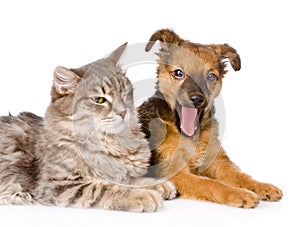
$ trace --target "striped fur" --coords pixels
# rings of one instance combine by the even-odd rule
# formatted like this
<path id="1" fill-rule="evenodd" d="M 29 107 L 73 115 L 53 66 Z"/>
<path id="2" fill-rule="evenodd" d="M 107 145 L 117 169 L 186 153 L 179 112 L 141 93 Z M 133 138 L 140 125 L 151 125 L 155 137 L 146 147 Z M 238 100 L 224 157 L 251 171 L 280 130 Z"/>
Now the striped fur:
<path id="1" fill-rule="evenodd" d="M 30 113 L 24 112 L 16 116 L 8 116 L 0 117 L 0 204 L 40 204 L 67 207 L 98 208 L 142 212 L 154 212 L 162 206 L 162 200 L 174 198 L 176 193 L 174 186 L 168 182 L 157 182 L 153 179 L 143 178 L 147 171 L 150 155 L 148 143 L 144 137 L 137 119 L 137 114 L 133 104 L 132 86 L 130 82 L 116 65 L 126 45 L 120 47 L 107 58 L 99 60 L 89 65 L 76 69 L 56 68 L 54 75 L 54 83 L 51 93 L 51 102 L 46 112 L 45 119 Z M 95 103 L 95 97 L 105 97 L 105 101 L 101 104 Z"/>

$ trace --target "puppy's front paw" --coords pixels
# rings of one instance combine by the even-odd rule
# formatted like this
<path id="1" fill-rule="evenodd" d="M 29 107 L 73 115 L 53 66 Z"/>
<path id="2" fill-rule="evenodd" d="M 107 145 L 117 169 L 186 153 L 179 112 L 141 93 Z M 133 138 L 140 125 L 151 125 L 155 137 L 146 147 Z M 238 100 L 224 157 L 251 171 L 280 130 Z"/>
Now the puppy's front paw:
<path id="1" fill-rule="evenodd" d="M 275 186 L 271 184 L 265 183 L 258 183 L 253 190 L 260 198 L 261 199 L 267 201 L 277 201 L 281 199 L 283 195 L 282 191 L 278 188 Z"/>
<path id="2" fill-rule="evenodd" d="M 228 195 L 228 204 L 236 207 L 243 208 L 255 208 L 259 203 L 260 198 L 254 193 L 245 189 L 235 189 L 233 192 Z"/>
<path id="3" fill-rule="evenodd" d="M 153 189 L 157 191 L 162 194 L 162 197 L 166 200 L 174 199 L 176 197 L 177 193 L 176 186 L 175 188 L 174 184 L 169 181 L 168 181 L 161 183 L 154 186 L 153 185 Z"/>

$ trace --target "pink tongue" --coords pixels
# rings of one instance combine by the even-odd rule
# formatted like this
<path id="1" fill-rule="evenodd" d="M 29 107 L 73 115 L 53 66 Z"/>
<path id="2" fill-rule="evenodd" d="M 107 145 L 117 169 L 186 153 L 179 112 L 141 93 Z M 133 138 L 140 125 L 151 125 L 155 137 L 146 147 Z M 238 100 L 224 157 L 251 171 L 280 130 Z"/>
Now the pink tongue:
<path id="1" fill-rule="evenodd" d="M 197 108 L 187 108 L 182 106 L 181 115 L 181 126 L 180 126 L 182 130 L 183 130 L 186 135 L 191 136 L 193 135 L 196 127 L 196 126 Z"/>

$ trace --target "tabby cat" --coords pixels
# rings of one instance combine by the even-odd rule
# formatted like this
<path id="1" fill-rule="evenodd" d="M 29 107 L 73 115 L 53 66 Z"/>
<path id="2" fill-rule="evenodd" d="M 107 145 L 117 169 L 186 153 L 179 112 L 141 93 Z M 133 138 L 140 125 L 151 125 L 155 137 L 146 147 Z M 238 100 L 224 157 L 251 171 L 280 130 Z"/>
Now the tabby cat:
<path id="1" fill-rule="evenodd" d="M 150 155 L 148 144 L 141 132 L 133 102 L 133 89 L 131 84 L 117 64 L 127 45 L 126 43 L 114 51 L 108 57 L 77 69 L 68 69 L 61 67 L 55 68 L 51 97 L 51 102 L 46 112 L 44 119 L 28 112 L 21 113 L 16 117 L 10 115 L 0 117 L 0 204 L 38 204 L 68 207 L 96 208 L 142 212 L 153 212 L 161 207 L 163 199 L 175 198 L 176 190 L 170 182 L 160 182 L 142 177 L 147 171 Z"/>

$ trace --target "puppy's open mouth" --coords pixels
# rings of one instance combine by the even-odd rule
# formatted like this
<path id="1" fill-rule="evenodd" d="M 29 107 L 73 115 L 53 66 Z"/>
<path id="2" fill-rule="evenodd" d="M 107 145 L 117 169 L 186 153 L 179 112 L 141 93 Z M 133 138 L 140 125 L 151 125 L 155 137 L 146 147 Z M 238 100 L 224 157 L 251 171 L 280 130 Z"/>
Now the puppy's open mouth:
<path id="1" fill-rule="evenodd" d="M 176 107 L 180 120 L 180 128 L 182 132 L 188 136 L 193 136 L 199 127 L 200 124 L 202 119 L 204 110 L 203 108 L 201 109 L 194 108 L 182 106 L 181 105 L 177 103 L 177 107 Z"/>

